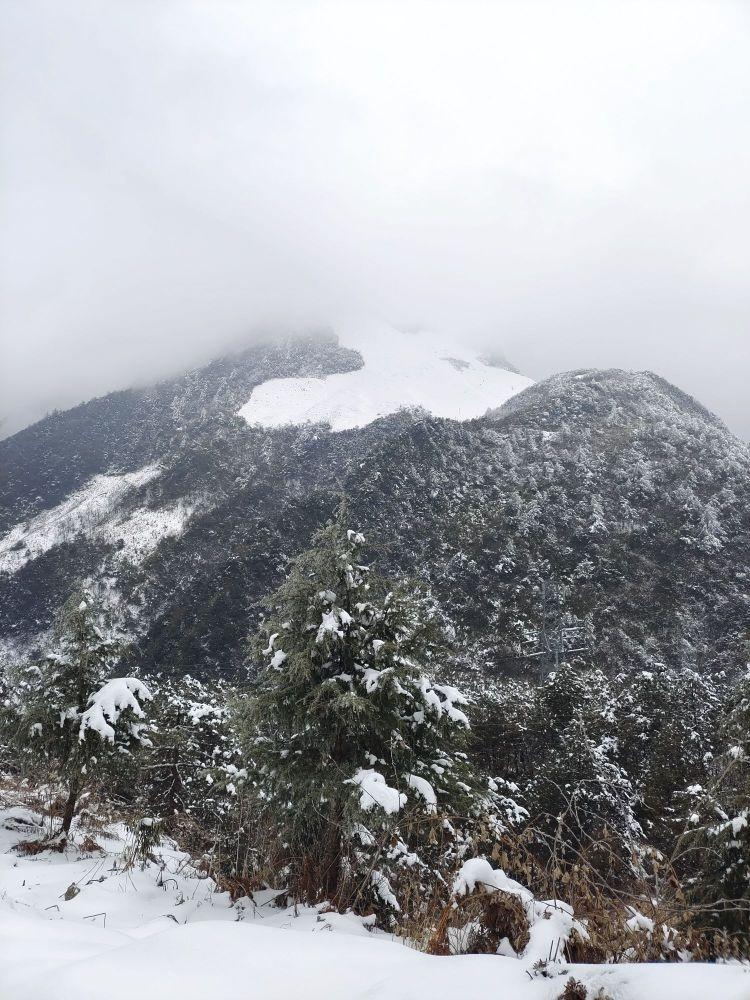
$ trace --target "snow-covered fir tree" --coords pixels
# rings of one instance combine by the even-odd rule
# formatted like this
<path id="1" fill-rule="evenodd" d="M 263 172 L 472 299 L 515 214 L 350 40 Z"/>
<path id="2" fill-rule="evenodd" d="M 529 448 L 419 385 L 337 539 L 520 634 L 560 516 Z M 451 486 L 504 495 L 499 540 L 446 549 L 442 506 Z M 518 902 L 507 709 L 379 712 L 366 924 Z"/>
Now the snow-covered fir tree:
<path id="1" fill-rule="evenodd" d="M 91 590 L 83 589 L 73 594 L 61 610 L 56 621 L 51 646 L 39 660 L 17 672 L 13 693 L 15 740 L 23 758 L 30 763 L 44 767 L 46 776 L 58 779 L 64 785 L 66 794 L 61 831 L 65 837 L 69 832 L 78 798 L 87 785 L 111 772 L 137 747 L 148 741 L 143 704 L 152 698 L 147 687 L 135 677 L 110 678 L 111 671 L 123 653 L 122 639 L 108 622 L 105 609 Z"/>
<path id="2" fill-rule="evenodd" d="M 584 854 L 592 866 L 603 873 L 613 882 L 620 880 L 624 874 L 639 871 L 643 834 L 636 817 L 636 795 L 627 774 L 617 763 L 617 742 L 611 735 L 592 736 L 581 717 L 577 715 L 555 738 L 556 746 L 540 764 L 539 771 L 528 787 L 529 803 L 538 811 L 537 826 L 546 847 L 559 853 L 560 858 L 570 862 Z"/>
<path id="3" fill-rule="evenodd" d="M 270 600 L 271 612 L 256 648 L 266 665 L 254 689 L 237 706 L 237 719 L 257 793 L 277 837 L 276 850 L 295 895 L 376 910 L 393 919 L 408 887 L 425 894 L 445 888 L 444 877 L 464 855 L 487 846 L 521 810 L 493 781 L 477 777 L 463 749 L 468 728 L 465 697 L 453 686 L 437 683 L 433 674 L 445 666 L 443 638 L 428 597 L 407 586 L 390 587 L 374 578 L 362 557 L 363 535 L 349 528 L 346 512 L 314 536 L 312 548 L 298 559 L 285 582 Z"/>
<path id="4" fill-rule="evenodd" d="M 719 738 L 722 750 L 711 763 L 710 778 L 705 785 L 693 784 L 683 793 L 685 829 L 673 851 L 675 863 L 685 875 L 691 901 L 699 903 L 714 925 L 746 942 L 750 933 L 750 667 L 734 691 Z"/>
<path id="5" fill-rule="evenodd" d="M 187 674 L 173 677 L 156 676 L 147 678 L 149 688 L 154 692 L 153 722 L 150 733 L 150 745 L 144 752 L 141 759 L 142 795 L 147 811 L 159 817 L 167 829 L 183 813 L 211 825 L 228 810 L 236 787 L 237 768 L 237 748 L 229 725 L 228 688 L 221 682 L 204 682 Z"/>
<path id="6" fill-rule="evenodd" d="M 591 864 L 615 877 L 637 869 L 643 834 L 637 818 L 638 795 L 627 773 L 620 764 L 615 711 L 615 699 L 605 675 L 600 671 L 565 662 L 549 675 L 534 693 L 530 739 L 535 746 L 532 768 L 526 788 L 530 809 L 536 816 L 536 827 L 542 843 L 542 853 L 552 849 L 569 862 L 584 853 Z"/>
<path id="7" fill-rule="evenodd" d="M 658 661 L 632 675 L 624 674 L 615 678 L 617 727 L 620 764 L 624 767 L 638 792 L 638 815 L 652 845 L 667 853 L 681 829 L 684 804 L 677 792 L 696 784 L 705 785 L 713 765 L 716 734 L 720 724 L 722 697 L 716 680 L 709 675 L 702 675 L 689 666 L 674 668 Z"/>

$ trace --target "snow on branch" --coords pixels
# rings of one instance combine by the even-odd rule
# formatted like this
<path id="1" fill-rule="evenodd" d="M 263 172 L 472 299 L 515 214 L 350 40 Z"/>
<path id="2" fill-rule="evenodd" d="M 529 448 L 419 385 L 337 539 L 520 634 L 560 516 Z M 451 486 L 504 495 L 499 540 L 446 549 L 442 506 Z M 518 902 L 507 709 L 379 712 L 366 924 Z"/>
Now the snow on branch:
<path id="1" fill-rule="evenodd" d="M 101 738 L 113 744 L 115 736 L 115 727 L 124 711 L 130 709 L 139 718 L 145 716 L 138 699 L 149 701 L 153 698 L 147 687 L 138 678 L 126 677 L 111 679 L 98 691 L 88 698 L 89 708 L 82 714 L 79 732 L 79 740 L 83 741 L 88 731 L 96 732 Z"/>
<path id="2" fill-rule="evenodd" d="M 390 815 L 399 812 L 406 802 L 406 795 L 388 785 L 384 776 L 376 770 L 360 768 L 346 783 L 357 785 L 361 789 L 360 806 L 364 811 L 368 811 L 377 805 Z"/>
<path id="3" fill-rule="evenodd" d="M 433 786 L 425 779 L 417 775 L 411 773 L 406 775 L 407 784 L 417 792 L 422 798 L 426 804 L 428 811 L 434 813 L 437 811 L 437 797 Z"/>

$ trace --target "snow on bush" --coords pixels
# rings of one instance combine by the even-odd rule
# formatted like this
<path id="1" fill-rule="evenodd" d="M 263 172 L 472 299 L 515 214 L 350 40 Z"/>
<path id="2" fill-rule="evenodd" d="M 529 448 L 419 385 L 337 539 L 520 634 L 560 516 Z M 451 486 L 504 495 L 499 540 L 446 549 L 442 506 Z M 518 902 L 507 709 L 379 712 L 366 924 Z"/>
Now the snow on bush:
<path id="1" fill-rule="evenodd" d="M 397 813 L 406 804 L 406 795 L 389 786 L 383 775 L 373 769 L 364 769 L 360 768 L 349 782 L 358 786 L 361 790 L 359 802 L 361 810 L 369 811 L 377 805 L 390 815 Z"/>
<path id="2" fill-rule="evenodd" d="M 629 930 L 633 932 L 644 932 L 650 936 L 654 933 L 655 923 L 653 919 L 643 914 L 632 906 L 628 905 L 627 910 L 631 915 L 626 921 L 626 925 Z"/>
<path id="3" fill-rule="evenodd" d="M 530 966 L 540 962 L 563 963 L 566 945 L 573 934 L 586 941 L 588 934 L 581 921 L 575 920 L 572 908 L 565 902 L 558 900 L 538 901 L 530 890 L 510 877 L 501 869 L 495 869 L 486 858 L 480 857 L 464 862 L 453 884 L 453 895 L 458 899 L 478 892 L 490 894 L 500 892 L 519 900 L 523 907 L 528 924 L 529 940 L 518 957 Z M 505 954 L 509 950 L 506 943 Z"/>
<path id="4" fill-rule="evenodd" d="M 407 774 L 406 777 L 407 784 L 416 791 L 424 801 L 429 812 L 435 813 L 437 809 L 437 797 L 434 788 L 431 783 L 425 779 L 414 774 Z"/>
<path id="5" fill-rule="evenodd" d="M 385 905 L 391 907 L 394 911 L 399 912 L 400 907 L 390 882 L 386 875 L 378 870 L 372 871 L 372 884 L 375 891 Z"/>

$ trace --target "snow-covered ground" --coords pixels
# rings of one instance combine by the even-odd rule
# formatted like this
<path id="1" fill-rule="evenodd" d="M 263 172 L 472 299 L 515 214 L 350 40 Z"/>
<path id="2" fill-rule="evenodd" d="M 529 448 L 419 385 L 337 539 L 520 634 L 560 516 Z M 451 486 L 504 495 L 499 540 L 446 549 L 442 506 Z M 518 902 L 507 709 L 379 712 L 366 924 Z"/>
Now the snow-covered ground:
<path id="1" fill-rule="evenodd" d="M 7 805 L 0 813 L 0 1000 L 204 1000 L 247 996 L 271 1000 L 422 1000 L 480 1000 L 554 1000 L 571 975 L 586 985 L 589 997 L 604 996 L 618 1000 L 749 1000 L 750 969 L 740 965 L 663 964 L 659 965 L 561 966 L 553 979 L 534 975 L 523 960 L 498 956 L 433 957 L 418 952 L 389 936 L 369 929 L 367 919 L 324 912 L 324 908 L 278 909 L 270 891 L 234 904 L 208 877 L 200 877 L 185 854 L 166 844 L 158 850 L 158 862 L 126 869 L 123 854 L 130 844 L 127 829 L 119 825 L 90 832 L 103 850 L 69 847 L 65 854 L 46 852 L 30 857 L 17 854 L 16 843 L 41 836 L 40 817 L 22 805 Z M 74 828 L 76 841 L 82 846 L 85 831 Z"/>
<path id="2" fill-rule="evenodd" d="M 430 332 L 405 333 L 383 323 L 370 322 L 337 331 L 341 345 L 357 350 L 363 358 L 363 367 L 356 371 L 316 378 L 294 378 L 272 379 L 255 388 L 250 399 L 238 412 L 250 423 L 274 428 L 288 424 L 328 423 L 334 432 L 362 426 L 402 408 L 422 408 L 437 416 L 463 420 L 480 416 L 530 385 L 532 381 L 524 376 L 486 364 L 464 346 Z"/>
<path id="3" fill-rule="evenodd" d="M 131 473 L 110 475 L 97 475 L 57 506 L 13 527 L 0 541 L 0 572 L 14 573 L 29 561 L 38 557 L 58 545 L 82 535 L 112 543 L 123 542 L 119 554 L 133 562 L 139 562 L 154 549 L 164 537 L 181 533 L 192 512 L 191 506 L 183 502 L 157 509 L 141 507 L 125 512 L 118 509 L 123 500 L 143 489 L 161 474 L 160 466 L 153 464 Z"/>

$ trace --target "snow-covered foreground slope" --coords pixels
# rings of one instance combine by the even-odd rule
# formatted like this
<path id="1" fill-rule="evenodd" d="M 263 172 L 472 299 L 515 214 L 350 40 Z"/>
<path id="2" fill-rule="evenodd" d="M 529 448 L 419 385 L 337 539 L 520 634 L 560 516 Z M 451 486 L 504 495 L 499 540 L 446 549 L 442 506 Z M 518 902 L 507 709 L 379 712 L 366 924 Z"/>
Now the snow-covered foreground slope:
<path id="1" fill-rule="evenodd" d="M 421 954 L 399 944 L 330 934 L 292 934 L 256 923 L 202 923 L 153 932 L 144 938 L 94 930 L 85 936 L 60 922 L 48 924 L 41 936 L 30 921 L 17 921 L 5 940 L 11 957 L 10 967 L 23 965 L 34 970 L 30 976 L 11 977 L 5 997 L 27 997 L 42 1000 L 196 1000 L 249 997 L 270 1000 L 452 1000 L 552 1000 L 560 995 L 568 977 L 531 979 L 512 959 L 490 956 L 433 957 Z M 735 967 L 661 966 L 572 967 L 593 999 L 599 989 L 610 1000 L 705 1000 L 708 996 L 729 1000 L 747 1000 L 750 976 Z"/>
<path id="2" fill-rule="evenodd" d="M 126 830 L 120 826 L 94 835 L 105 851 L 69 849 L 65 854 L 46 852 L 29 858 L 15 852 L 16 842 L 41 835 L 36 814 L 17 806 L 0 812 L 0 1000 L 203 1000 L 246 996 L 272 1000 L 429 1000 L 481 1000 L 552 1000 L 560 995 L 570 975 L 586 984 L 589 997 L 605 996 L 615 1000 L 702 1000 L 709 996 L 729 1000 L 749 1000 L 750 970 L 744 966 L 671 965 L 568 966 L 552 979 L 533 975 L 519 959 L 496 956 L 433 957 L 417 952 L 389 936 L 369 931 L 366 920 L 307 907 L 287 911 L 273 907 L 271 892 L 233 904 L 208 877 L 200 878 L 184 853 L 164 845 L 155 862 L 125 870 L 122 853 L 128 845 Z"/>
<path id="3" fill-rule="evenodd" d="M 238 412 L 250 423 L 270 427 L 308 423 L 328 423 L 334 432 L 364 426 L 378 418 L 405 408 L 422 408 L 437 416 L 461 420 L 478 417 L 532 384 L 530 379 L 504 369 L 486 364 L 464 347 L 432 333 L 404 333 L 383 323 L 368 323 L 340 331 L 339 340 L 343 346 L 357 350 L 363 358 L 363 367 L 355 371 L 318 378 L 292 378 L 272 379 L 255 388 L 250 399 Z"/>

